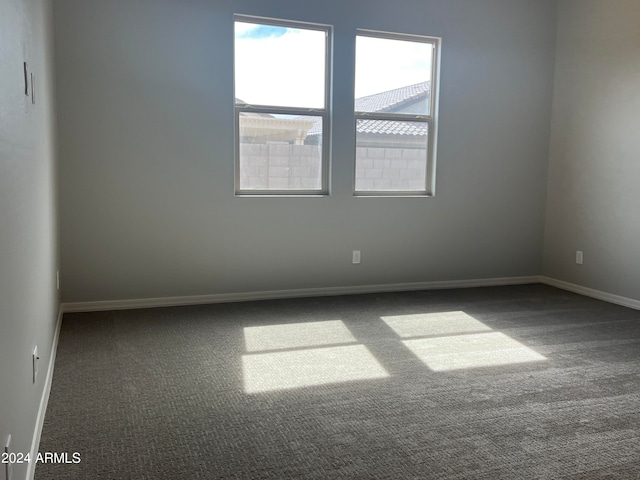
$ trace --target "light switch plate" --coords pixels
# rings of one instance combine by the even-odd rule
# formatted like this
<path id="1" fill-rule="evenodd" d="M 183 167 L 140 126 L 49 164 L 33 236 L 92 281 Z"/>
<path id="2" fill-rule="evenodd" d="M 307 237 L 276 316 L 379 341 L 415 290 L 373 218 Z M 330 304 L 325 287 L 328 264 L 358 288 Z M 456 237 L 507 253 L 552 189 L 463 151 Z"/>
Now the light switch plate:
<path id="1" fill-rule="evenodd" d="M 38 349 L 37 345 L 36 345 L 33 350 L 32 355 L 33 379 L 33 383 L 35 384 L 37 380 L 38 366 L 39 355 L 38 354 Z"/>

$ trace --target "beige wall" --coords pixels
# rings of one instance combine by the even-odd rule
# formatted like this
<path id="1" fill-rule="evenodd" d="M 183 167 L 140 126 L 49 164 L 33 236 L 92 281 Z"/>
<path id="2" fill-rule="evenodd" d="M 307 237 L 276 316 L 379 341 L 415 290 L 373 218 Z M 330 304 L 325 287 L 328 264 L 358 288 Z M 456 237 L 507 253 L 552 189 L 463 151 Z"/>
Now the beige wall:
<path id="1" fill-rule="evenodd" d="M 30 451 L 38 409 L 44 386 L 57 317 L 58 306 L 56 285 L 57 249 L 56 232 L 55 157 L 52 67 L 51 2 L 38 0 L 1 0 L 0 8 L 0 447 L 4 447 L 8 434 L 12 435 L 12 451 L 25 453 Z M 28 61 L 29 71 L 36 75 L 36 104 L 32 105 L 30 97 L 24 95 L 23 61 Z M 31 354 L 35 344 L 40 348 L 39 375 L 36 385 L 32 383 Z M 16 464 L 13 469 L 13 479 L 25 479 L 27 464 Z M 4 480 L 4 464 L 0 476 Z"/>
<path id="2" fill-rule="evenodd" d="M 60 154 L 62 274 L 63 300 L 69 302 L 449 280 L 536 275 L 541 269 L 556 17 L 555 0 L 369 0 L 306 2 L 295 0 L 183 0 L 55 0 L 57 86 Z M 322 198 L 234 198 L 233 13 L 324 23 L 334 26 L 332 114 L 331 196 Z M 436 196 L 432 198 L 353 198 L 355 147 L 353 110 L 354 36 L 357 28 L 443 37 L 442 53 Z M 362 250 L 362 264 L 351 264 L 351 251 Z"/>
<path id="3" fill-rule="evenodd" d="M 559 3 L 558 30 L 545 241 L 544 271 L 545 275 L 591 288 L 635 299 L 640 298 L 640 1 L 636 0 L 563 0 Z M 575 264 L 575 250 L 584 250 L 584 265 Z"/>

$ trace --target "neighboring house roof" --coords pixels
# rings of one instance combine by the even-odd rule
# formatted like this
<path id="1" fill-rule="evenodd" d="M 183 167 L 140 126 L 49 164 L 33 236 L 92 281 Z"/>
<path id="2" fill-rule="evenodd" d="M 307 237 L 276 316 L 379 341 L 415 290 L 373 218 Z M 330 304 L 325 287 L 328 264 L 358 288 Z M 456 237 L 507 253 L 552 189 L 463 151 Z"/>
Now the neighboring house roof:
<path id="1" fill-rule="evenodd" d="M 387 135 L 422 136 L 427 135 L 427 123 L 421 122 L 412 122 L 402 121 L 402 122 L 383 120 L 363 120 L 358 123 L 357 134 L 364 134 Z"/>
<path id="2" fill-rule="evenodd" d="M 314 124 L 315 119 L 308 119 L 304 120 L 296 119 L 285 119 L 268 116 L 253 115 L 250 113 L 243 117 L 240 126 L 240 134 L 242 137 L 259 138 L 263 141 L 280 142 L 293 142 L 298 145 L 302 145 L 305 139 L 308 135 L 308 131 Z"/>
<path id="3" fill-rule="evenodd" d="M 371 95 L 355 99 L 355 110 L 362 112 L 394 112 L 406 105 L 422 99 L 428 95 L 430 89 L 429 82 L 426 81 Z"/>
<path id="4" fill-rule="evenodd" d="M 430 91 L 430 82 L 426 81 L 355 99 L 355 110 L 360 112 L 397 113 L 426 113 Z M 411 136 L 415 137 L 427 135 L 428 124 L 423 122 L 398 121 L 366 119 L 358 121 L 357 128 L 357 133 L 363 135 L 380 135 Z M 308 121 L 316 121 L 306 133 L 306 137 L 316 137 L 322 134 L 322 121 L 321 117 L 305 116 L 298 116 L 291 120 L 304 121 L 309 125 Z M 242 116 L 277 120 L 274 116 L 263 113 L 255 113 L 241 112 Z M 236 103 L 245 103 L 241 100 L 236 98 Z M 290 131 L 294 130 L 290 124 Z"/>
<path id="5" fill-rule="evenodd" d="M 430 95 L 430 82 L 426 81 L 355 99 L 355 110 L 362 112 L 380 112 L 390 113 L 399 112 L 408 107 L 420 103 Z M 427 134 L 427 124 L 420 122 L 402 122 L 383 120 L 362 120 L 358 122 L 357 133 L 361 134 L 384 135 L 398 135 L 423 136 Z M 322 134 L 321 122 L 319 121 L 308 131 L 308 136 L 316 136 Z"/>
<path id="6" fill-rule="evenodd" d="M 264 113 L 250 112 L 241 112 L 240 115 L 243 116 L 269 118 L 275 118 L 273 115 Z M 246 102 L 236 97 L 235 99 L 235 103 L 245 104 Z"/>

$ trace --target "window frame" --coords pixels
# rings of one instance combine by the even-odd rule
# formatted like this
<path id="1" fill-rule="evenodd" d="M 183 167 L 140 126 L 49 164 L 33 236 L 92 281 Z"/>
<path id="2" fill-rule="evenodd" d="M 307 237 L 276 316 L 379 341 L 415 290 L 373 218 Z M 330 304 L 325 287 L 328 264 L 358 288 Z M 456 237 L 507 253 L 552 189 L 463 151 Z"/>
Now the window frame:
<path id="1" fill-rule="evenodd" d="M 234 135 L 235 165 L 234 172 L 235 196 L 328 196 L 330 192 L 330 143 L 331 121 L 330 117 L 332 70 L 332 47 L 333 27 L 329 25 L 238 14 L 234 14 L 233 19 L 234 30 L 233 49 L 233 75 Z M 325 55 L 324 108 L 288 107 L 273 105 L 254 105 L 246 103 L 236 103 L 236 81 L 235 22 L 253 23 L 261 25 L 265 25 L 321 31 L 325 32 Z M 321 179 L 321 189 L 241 189 L 240 184 L 240 117 L 243 112 L 251 113 L 295 115 L 322 117 Z"/>
<path id="2" fill-rule="evenodd" d="M 354 58 L 357 58 L 357 36 L 394 40 L 406 41 L 431 44 L 432 48 L 432 60 L 430 84 L 429 114 L 425 115 L 406 113 L 391 113 L 361 112 L 354 109 L 354 152 L 357 152 L 357 126 L 359 120 L 381 120 L 427 123 L 427 148 L 425 190 L 356 190 L 357 155 L 354 159 L 353 186 L 353 196 L 360 197 L 430 197 L 435 195 L 436 140 L 437 136 L 437 123 L 441 38 L 437 37 L 409 34 L 396 33 L 364 29 L 357 29 L 356 33 L 355 52 Z M 357 73 L 357 61 L 354 61 L 354 86 Z"/>

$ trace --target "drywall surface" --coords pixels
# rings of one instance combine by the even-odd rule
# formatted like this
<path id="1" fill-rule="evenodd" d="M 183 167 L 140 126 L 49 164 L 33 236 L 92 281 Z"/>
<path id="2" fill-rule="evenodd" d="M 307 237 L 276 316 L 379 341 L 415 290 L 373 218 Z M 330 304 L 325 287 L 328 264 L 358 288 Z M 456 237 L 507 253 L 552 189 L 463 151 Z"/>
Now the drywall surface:
<path id="1" fill-rule="evenodd" d="M 547 218 L 545 236 L 544 275 L 591 288 L 635 299 L 640 299 L 640 142 L 639 127 L 640 107 L 640 3 L 636 0 L 613 0 L 605 2 L 594 0 L 563 1 L 559 2 L 557 52 L 549 172 Z M 580 266 L 575 263 L 576 250 L 584 251 L 584 263 Z"/>
<path id="2" fill-rule="evenodd" d="M 0 4 L 0 384 L 0 445 L 4 447 L 8 434 L 12 435 L 12 452 L 25 453 L 30 451 L 38 409 L 44 386 L 55 328 L 58 308 L 56 284 L 57 252 L 56 231 L 55 156 L 52 69 L 52 9 L 49 1 L 2 0 Z M 36 81 L 36 104 L 25 94 L 23 61 L 28 61 L 29 74 L 33 71 Z M 31 349 L 36 345 L 40 348 L 39 374 L 36 384 L 32 383 Z M 13 469 L 14 479 L 25 479 L 27 464 L 16 464 Z M 0 477 L 4 478 L 3 464 Z"/>
<path id="3" fill-rule="evenodd" d="M 59 137 L 63 301 L 68 302 L 465 279 L 539 274 L 541 270 L 545 198 L 555 45 L 556 2 L 552 0 L 399 0 L 302 2 L 295 0 L 206 1 L 202 0 L 60 0 L 55 2 L 56 52 Z M 331 196 L 320 198 L 244 198 L 234 197 L 233 13 L 329 24 L 334 27 L 332 110 Z M 355 31 L 359 28 L 442 37 L 442 50 L 436 196 L 432 198 L 354 198 L 352 192 L 355 151 L 353 101 Z M 362 264 L 351 265 L 352 249 L 362 251 Z"/>

